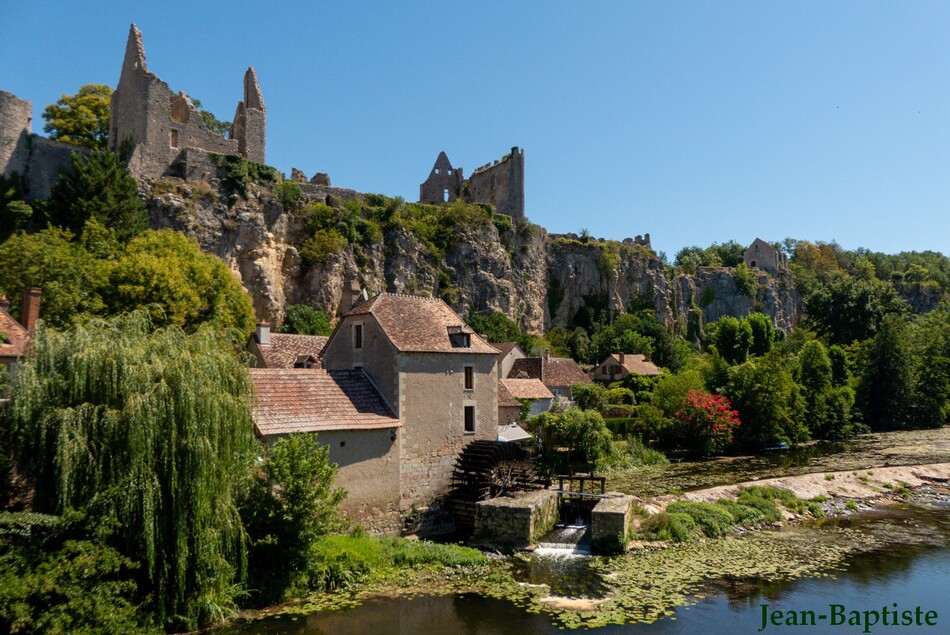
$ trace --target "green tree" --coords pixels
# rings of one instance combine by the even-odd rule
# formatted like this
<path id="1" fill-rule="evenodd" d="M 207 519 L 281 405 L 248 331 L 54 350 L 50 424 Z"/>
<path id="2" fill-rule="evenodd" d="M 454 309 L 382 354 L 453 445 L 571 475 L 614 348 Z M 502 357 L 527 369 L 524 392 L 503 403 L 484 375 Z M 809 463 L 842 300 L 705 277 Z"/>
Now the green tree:
<path id="1" fill-rule="evenodd" d="M 79 234 L 89 219 L 94 219 L 115 231 L 118 238 L 125 241 L 144 231 L 148 226 L 148 217 L 135 180 L 125 167 L 120 164 L 115 154 L 107 150 L 95 150 L 86 155 L 74 154 L 70 168 L 63 173 L 51 192 L 49 212 L 53 224 L 63 226 Z"/>
<path id="2" fill-rule="evenodd" d="M 771 350 L 775 337 L 775 331 L 770 317 L 761 313 L 752 313 L 747 319 L 752 332 L 752 341 L 750 349 L 750 353 L 755 356 L 763 356 Z"/>
<path id="3" fill-rule="evenodd" d="M 316 434 L 300 433 L 281 438 L 265 451 L 263 460 L 252 473 L 241 500 L 241 514 L 251 542 L 249 565 L 249 585 L 257 595 L 257 600 L 266 602 L 279 601 L 292 586 L 309 586 L 306 577 L 309 552 L 320 537 L 345 527 L 338 507 L 346 495 L 345 489 L 333 487 L 337 466 L 328 462 L 329 448 L 319 443 Z"/>
<path id="4" fill-rule="evenodd" d="M 601 384 L 576 384 L 571 387 L 571 393 L 578 407 L 584 410 L 594 410 L 600 412 L 607 406 L 608 402 L 607 390 Z"/>
<path id="5" fill-rule="evenodd" d="M 866 423 L 874 430 L 901 428 L 907 424 L 914 384 L 913 356 L 907 341 L 907 327 L 899 315 L 887 315 L 882 321 L 877 333 L 862 352 L 860 364 L 861 371 L 858 387 L 858 400 Z"/>
<path id="6" fill-rule="evenodd" d="M 858 340 L 864 340 L 874 336 L 886 315 L 893 314 L 903 314 L 907 312 L 907 306 L 891 286 L 876 280 L 860 280 L 845 276 L 840 276 L 821 286 L 805 298 L 805 311 L 808 321 L 818 333 L 831 344 L 846 345 Z"/>
<path id="7" fill-rule="evenodd" d="M 19 176 L 14 174 L 7 178 L 0 173 L 0 243 L 11 235 L 20 230 L 26 229 L 33 216 L 33 208 L 23 200 Z"/>
<path id="8" fill-rule="evenodd" d="M 91 256 L 81 244 L 73 240 L 74 236 L 68 230 L 57 228 L 49 228 L 34 234 L 18 234 L 0 244 L 0 290 L 10 298 L 22 298 L 25 287 L 42 287 L 42 302 L 41 317 L 47 324 L 60 327 L 69 324 L 73 317 L 81 313 L 100 314 L 105 307 L 101 294 L 108 273 L 102 263 Z M 11 306 L 11 312 L 15 318 L 21 317 L 19 303 L 13 302 Z"/>
<path id="9" fill-rule="evenodd" d="M 254 329 L 254 315 L 249 296 L 223 261 L 202 251 L 194 239 L 171 230 L 148 231 L 130 241 L 119 258 L 110 269 L 107 288 L 103 290 L 110 312 L 117 313 L 147 306 L 156 324 L 172 324 L 191 330 L 206 322 L 219 329 L 235 329 L 238 340 L 245 337 Z"/>
<path id="10" fill-rule="evenodd" d="M 329 315 L 321 309 L 305 305 L 296 304 L 288 307 L 285 317 L 277 332 L 307 335 L 319 335 L 323 336 L 330 335 L 332 331 Z"/>
<path id="11" fill-rule="evenodd" d="M 736 441 L 740 446 L 750 450 L 758 450 L 764 446 L 780 442 L 800 442 L 808 439 L 807 429 L 796 418 L 803 409 L 798 388 L 788 368 L 787 360 L 773 353 L 728 369 L 729 380 L 724 392 L 738 412 L 742 423 L 736 435 Z"/>
<path id="12" fill-rule="evenodd" d="M 799 371 L 798 375 L 804 407 L 803 418 L 813 436 L 823 438 L 844 438 L 852 434 L 852 408 L 854 401 L 854 391 L 845 384 L 835 384 L 834 368 L 829 355 L 825 348 L 819 341 L 811 340 L 805 344 L 799 354 Z"/>
<path id="13" fill-rule="evenodd" d="M 176 326 L 156 330 L 144 311 L 108 320 L 95 319 L 62 332 L 38 326 L 33 343 L 34 354 L 19 368 L 4 423 L 4 439 L 11 439 L 17 471 L 28 479 L 35 490 L 34 511 L 59 514 L 79 509 L 116 522 L 116 541 L 122 553 L 142 563 L 142 574 L 156 613 L 168 628 L 187 629 L 219 619 L 234 607 L 235 591 L 245 563 L 244 531 L 234 501 L 235 476 L 247 473 L 255 443 L 250 410 L 251 380 L 227 341 L 205 329 L 189 336 Z"/>
<path id="14" fill-rule="evenodd" d="M 724 360 L 731 364 L 737 364 L 745 362 L 748 357 L 753 341 L 753 329 L 746 319 L 739 319 L 729 316 L 721 317 L 716 324 L 714 339 L 715 345 L 717 350 Z"/>
<path id="15" fill-rule="evenodd" d="M 576 458 L 582 460 L 589 469 L 593 469 L 599 461 L 611 453 L 613 436 L 599 413 L 595 411 L 572 408 L 559 413 L 544 412 L 528 420 L 527 425 L 538 433 L 545 449 L 545 462 L 556 471 L 569 468 L 563 462 L 557 451 L 560 447 L 567 450 L 569 459 Z"/>
<path id="16" fill-rule="evenodd" d="M 950 412 L 950 346 L 946 340 L 935 338 L 929 344 L 920 359 L 920 370 L 914 392 L 912 407 L 912 414 L 915 425 L 926 427 L 939 427 L 947 423 Z"/>
<path id="17" fill-rule="evenodd" d="M 73 95 L 64 95 L 54 104 L 48 105 L 43 112 L 44 130 L 52 139 L 93 149 L 107 149 L 110 120 L 110 101 L 113 90 L 108 86 L 97 84 L 85 84 Z"/>
<path id="18" fill-rule="evenodd" d="M 846 353 L 843 348 L 837 345 L 834 345 L 828 348 L 828 355 L 832 370 L 832 383 L 836 386 L 843 386 L 848 385 L 851 376 L 850 367 L 850 362 Z"/>

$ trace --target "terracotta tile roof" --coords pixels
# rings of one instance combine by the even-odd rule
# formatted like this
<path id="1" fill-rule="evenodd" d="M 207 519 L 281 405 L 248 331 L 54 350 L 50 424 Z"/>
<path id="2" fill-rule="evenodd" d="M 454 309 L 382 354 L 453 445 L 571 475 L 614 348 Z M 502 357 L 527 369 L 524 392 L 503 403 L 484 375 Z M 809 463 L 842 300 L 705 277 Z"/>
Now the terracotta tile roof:
<path id="1" fill-rule="evenodd" d="M 546 359 L 538 357 L 539 358 L 523 358 L 515 361 L 509 374 L 509 378 L 532 378 L 539 379 L 548 387 L 566 387 L 576 384 L 586 384 L 593 383 L 589 376 L 583 371 L 573 359 L 551 357 Z"/>
<path id="2" fill-rule="evenodd" d="M 504 380 L 498 380 L 498 407 L 519 407 L 521 405 L 508 389 L 503 382 Z"/>
<path id="3" fill-rule="evenodd" d="M 25 354 L 29 336 L 28 332 L 4 310 L 0 308 L 0 332 L 6 336 L 0 340 L 0 356 L 18 357 Z"/>
<path id="4" fill-rule="evenodd" d="M 594 382 L 591 379 L 572 358 L 555 358 L 553 357 L 546 360 L 544 367 L 544 375 L 542 380 L 546 386 L 552 386 L 561 387 L 570 386 L 574 384 L 589 384 Z"/>
<path id="5" fill-rule="evenodd" d="M 345 317 L 368 314 L 373 315 L 396 348 L 402 352 L 437 352 L 498 354 L 498 350 L 472 331 L 454 311 L 440 299 L 400 294 L 383 293 L 359 304 L 346 313 Z M 469 334 L 470 347 L 453 346 L 451 335 Z"/>
<path id="6" fill-rule="evenodd" d="M 329 336 L 321 336 L 290 334 L 271 333 L 269 346 L 258 346 L 266 368 L 293 368 L 298 357 L 307 355 L 317 358 L 328 340 Z"/>
<path id="7" fill-rule="evenodd" d="M 541 379 L 542 375 L 542 366 L 543 358 L 537 357 L 532 358 L 523 358 L 515 360 L 509 373 L 508 378 L 520 378 L 525 379 L 530 378 L 537 379 Z"/>
<path id="8" fill-rule="evenodd" d="M 662 374 L 662 371 L 654 364 L 650 361 L 646 359 L 645 355 L 639 354 L 624 354 L 624 359 L 622 365 L 630 373 L 648 376 L 657 376 Z M 611 356 L 615 361 L 615 363 L 619 363 L 619 354 L 612 354 Z"/>
<path id="9" fill-rule="evenodd" d="M 249 369 L 256 392 L 256 401 L 252 411 L 257 432 L 262 436 L 300 432 L 316 432 L 334 430 L 380 429 L 400 427 L 400 422 L 361 370 L 346 370 L 336 371 L 293 369 Z"/>
<path id="10" fill-rule="evenodd" d="M 537 379 L 503 379 L 499 380 L 512 396 L 516 399 L 552 399 L 553 395 L 541 381 Z"/>

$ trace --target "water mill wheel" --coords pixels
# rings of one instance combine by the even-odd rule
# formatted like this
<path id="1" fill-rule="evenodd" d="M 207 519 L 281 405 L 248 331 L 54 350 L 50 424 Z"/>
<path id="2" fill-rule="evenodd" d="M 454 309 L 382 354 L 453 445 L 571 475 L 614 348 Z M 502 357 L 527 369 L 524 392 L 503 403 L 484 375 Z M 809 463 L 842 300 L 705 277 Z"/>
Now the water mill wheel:
<path id="1" fill-rule="evenodd" d="M 513 443 L 483 440 L 477 440 L 467 445 L 457 458 L 452 477 L 448 505 L 455 518 L 456 526 L 460 534 L 469 535 L 474 531 L 476 503 L 510 492 L 543 487 L 547 484 L 538 477 L 534 459 L 526 449 Z"/>

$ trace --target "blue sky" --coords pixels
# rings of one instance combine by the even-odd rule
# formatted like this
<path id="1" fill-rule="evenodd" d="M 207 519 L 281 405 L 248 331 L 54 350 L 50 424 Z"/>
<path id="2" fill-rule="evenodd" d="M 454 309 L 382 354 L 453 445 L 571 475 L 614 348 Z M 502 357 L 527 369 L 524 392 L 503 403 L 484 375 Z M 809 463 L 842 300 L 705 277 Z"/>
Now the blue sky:
<path id="1" fill-rule="evenodd" d="M 594 236 L 619 238 L 650 232 L 654 247 L 672 256 L 682 246 L 736 240 L 800 238 L 888 252 L 929 249 L 950 252 L 950 2 L 476 2 L 241 2 L 82 3 L 7 0 L 0 5 L 0 87 L 34 103 L 34 131 L 42 133 L 42 107 L 85 83 L 116 84 L 130 22 L 142 29 L 149 67 L 173 87 L 196 97 L 222 120 L 232 118 L 246 66 L 256 67 L 268 109 L 268 162 L 283 171 L 328 172 L 334 185 L 413 199 L 441 149 L 466 173 L 520 145 L 526 152 L 526 211 L 530 219 L 557 233 L 588 228 Z"/>

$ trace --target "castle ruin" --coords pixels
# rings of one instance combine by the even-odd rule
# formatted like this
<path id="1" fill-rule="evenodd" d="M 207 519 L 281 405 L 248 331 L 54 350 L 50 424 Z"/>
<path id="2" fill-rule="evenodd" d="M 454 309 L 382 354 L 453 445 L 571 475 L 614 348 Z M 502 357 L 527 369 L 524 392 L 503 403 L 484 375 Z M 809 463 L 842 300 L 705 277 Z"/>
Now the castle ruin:
<path id="1" fill-rule="evenodd" d="M 141 33 L 133 23 L 130 29 L 119 82 L 111 100 L 110 149 L 127 158 L 129 169 L 140 178 L 156 179 L 166 175 L 191 176 L 188 164 L 201 159 L 192 152 L 240 156 L 259 163 L 265 162 L 266 109 L 253 66 L 246 71 L 243 84 L 243 99 L 239 101 L 228 139 L 209 130 L 199 110 L 184 92 L 174 94 L 168 85 L 147 69 Z"/>
<path id="2" fill-rule="evenodd" d="M 485 203 L 493 205 L 496 212 L 510 216 L 515 220 L 524 219 L 524 150 L 517 147 L 512 148 L 510 153 L 493 162 L 477 168 L 467 180 L 463 178 L 463 168 L 453 168 L 444 150 L 440 153 L 426 181 L 420 185 L 420 202 L 428 204 L 440 204 L 460 199 L 473 203 Z"/>

